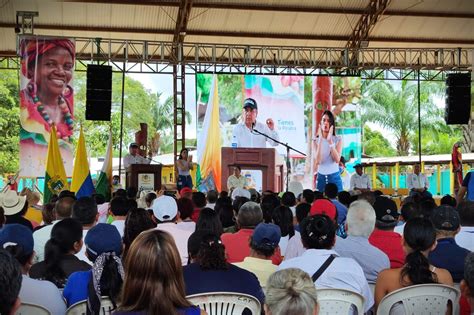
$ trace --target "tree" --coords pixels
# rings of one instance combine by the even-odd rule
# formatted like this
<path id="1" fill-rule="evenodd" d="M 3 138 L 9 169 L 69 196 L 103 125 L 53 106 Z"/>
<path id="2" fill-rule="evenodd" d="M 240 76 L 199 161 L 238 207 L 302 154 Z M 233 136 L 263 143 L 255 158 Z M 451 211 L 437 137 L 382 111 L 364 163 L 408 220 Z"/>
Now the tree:
<path id="1" fill-rule="evenodd" d="M 397 151 L 393 148 L 388 140 L 378 131 L 372 130 L 366 124 L 363 130 L 363 140 L 362 138 L 363 152 L 367 155 L 373 157 L 381 157 L 396 156 Z"/>
<path id="2" fill-rule="evenodd" d="M 19 101 L 18 75 L 16 71 L 8 70 L 2 70 L 2 72 L 0 83 L 0 147 L 2 148 L 0 151 L 0 174 L 17 172 L 19 168 L 19 141 L 20 123 L 19 118 L 20 114 Z"/>
<path id="3" fill-rule="evenodd" d="M 366 121 L 377 123 L 394 134 L 396 141 L 397 155 L 407 155 L 413 147 L 411 141 L 418 127 L 417 86 L 416 82 L 402 81 L 399 88 L 385 81 L 372 81 L 366 80 L 361 87 L 363 97 L 360 102 L 362 106 L 362 122 L 368 122 Z M 442 116 L 442 110 L 436 107 L 433 101 L 433 97 L 442 94 L 443 86 L 440 82 L 423 82 L 420 88 L 421 126 L 423 133 L 428 135 L 434 139 L 438 139 L 440 133 L 445 125 Z"/>

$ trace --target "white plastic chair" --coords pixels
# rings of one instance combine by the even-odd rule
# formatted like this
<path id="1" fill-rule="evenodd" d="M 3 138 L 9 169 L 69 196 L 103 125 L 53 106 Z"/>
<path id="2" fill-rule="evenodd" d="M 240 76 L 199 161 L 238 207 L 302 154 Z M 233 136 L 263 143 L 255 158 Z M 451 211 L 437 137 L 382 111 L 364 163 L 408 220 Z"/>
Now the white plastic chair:
<path id="1" fill-rule="evenodd" d="M 364 314 L 364 297 L 357 293 L 349 290 L 341 289 L 325 288 L 323 289 L 317 289 L 317 293 L 318 303 L 320 307 L 319 314 L 349 314 L 352 307 L 356 308 L 354 314 Z"/>
<path id="2" fill-rule="evenodd" d="M 406 315 L 439 314 L 445 314 L 449 300 L 451 301 L 453 310 L 452 314 L 457 314 L 458 302 L 459 304 L 460 291 L 453 287 L 441 284 L 421 284 L 407 287 L 391 292 L 382 299 L 377 310 L 377 314 L 385 315 L 390 313 L 392 306 L 402 301 L 402 306 Z"/>
<path id="3" fill-rule="evenodd" d="M 21 303 L 20 307 L 15 314 L 16 315 L 51 315 L 50 311 L 44 307 L 40 305 L 29 303 Z"/>
<path id="4" fill-rule="evenodd" d="M 72 305 L 67 309 L 66 314 L 67 315 L 86 315 L 87 311 L 87 300 L 83 300 L 76 303 Z M 101 307 L 100 314 L 103 315 L 110 315 L 115 310 L 112 301 L 107 297 L 102 296 L 101 301 Z"/>
<path id="5" fill-rule="evenodd" d="M 252 315 L 260 315 L 261 309 L 260 302 L 255 297 L 245 294 L 226 292 L 211 292 L 209 293 L 205 293 L 190 295 L 186 297 L 188 301 L 204 310 L 210 315 L 241 315 L 244 309 L 249 309 Z"/>

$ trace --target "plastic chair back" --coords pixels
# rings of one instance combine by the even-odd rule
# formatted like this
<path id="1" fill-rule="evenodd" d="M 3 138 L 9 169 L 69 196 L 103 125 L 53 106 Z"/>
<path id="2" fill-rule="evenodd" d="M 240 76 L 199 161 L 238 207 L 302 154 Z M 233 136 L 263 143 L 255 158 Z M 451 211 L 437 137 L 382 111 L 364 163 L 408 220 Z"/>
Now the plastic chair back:
<path id="1" fill-rule="evenodd" d="M 67 315 L 86 315 L 87 311 L 87 300 L 83 300 L 76 303 L 72 305 L 67 309 L 66 314 Z M 102 297 L 101 300 L 101 307 L 100 314 L 103 315 L 111 315 L 112 313 L 115 309 L 111 300 L 107 297 Z"/>
<path id="2" fill-rule="evenodd" d="M 20 307 L 15 314 L 16 315 L 51 315 L 50 311 L 44 307 L 40 305 L 29 303 L 21 303 Z"/>
<path id="3" fill-rule="evenodd" d="M 421 284 L 407 287 L 391 292 L 382 299 L 378 307 L 377 314 L 389 314 L 392 306 L 400 302 L 402 302 L 405 314 L 445 314 L 449 300 L 451 301 L 453 309 L 453 314 L 457 314 L 460 293 L 458 289 L 447 285 L 439 284 Z"/>
<path id="4" fill-rule="evenodd" d="M 260 315 L 261 311 L 261 306 L 259 301 L 255 297 L 245 294 L 226 292 L 212 292 L 208 293 L 204 293 L 186 296 L 189 302 L 200 307 L 202 310 L 206 311 L 208 315 L 241 315 L 245 309 L 249 309 L 252 315 Z"/>
<path id="5" fill-rule="evenodd" d="M 342 289 L 338 289 L 327 288 L 323 289 L 317 289 L 318 303 L 320 307 L 319 315 L 328 314 L 349 314 L 350 310 L 354 309 L 354 314 L 364 314 L 364 297 L 358 293 L 348 290 Z"/>

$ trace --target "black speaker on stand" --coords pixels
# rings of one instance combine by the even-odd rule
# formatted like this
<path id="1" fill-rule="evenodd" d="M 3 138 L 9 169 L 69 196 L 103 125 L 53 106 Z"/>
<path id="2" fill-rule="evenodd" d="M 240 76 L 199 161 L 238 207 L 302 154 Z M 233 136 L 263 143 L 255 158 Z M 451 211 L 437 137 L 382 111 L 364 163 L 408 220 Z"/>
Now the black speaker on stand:
<path id="1" fill-rule="evenodd" d="M 112 67 L 103 65 L 87 65 L 87 81 L 86 104 L 86 120 L 101 121 L 110 121 L 111 117 L 112 84 Z"/>
<path id="2" fill-rule="evenodd" d="M 446 84 L 446 105 L 445 118 L 446 124 L 467 124 L 470 118 L 471 104 L 471 77 L 470 73 L 451 73 L 447 75 Z"/>

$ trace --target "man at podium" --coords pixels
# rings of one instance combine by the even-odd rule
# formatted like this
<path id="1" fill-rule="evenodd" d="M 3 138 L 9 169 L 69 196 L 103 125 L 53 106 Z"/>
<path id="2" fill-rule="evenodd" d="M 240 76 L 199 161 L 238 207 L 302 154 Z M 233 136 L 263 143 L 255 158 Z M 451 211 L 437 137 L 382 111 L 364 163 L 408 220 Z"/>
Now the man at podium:
<path id="1" fill-rule="evenodd" d="M 279 144 L 254 131 L 256 130 L 273 138 L 279 141 L 279 137 L 275 127 L 274 122 L 272 118 L 266 118 L 266 125 L 257 121 L 258 110 L 257 103 L 253 98 L 248 98 L 244 100 L 243 113 L 244 122 L 236 125 L 233 130 L 232 141 L 232 147 L 266 148 L 266 142 L 269 142 L 272 146 L 276 146 Z"/>
<path id="2" fill-rule="evenodd" d="M 139 155 L 139 148 L 138 144 L 133 142 L 129 146 L 129 154 L 126 155 L 123 160 L 124 168 L 127 169 L 132 164 L 150 164 L 151 160 L 151 159 Z"/>

